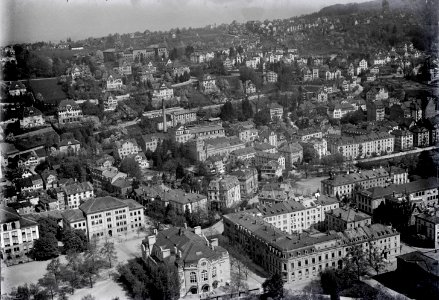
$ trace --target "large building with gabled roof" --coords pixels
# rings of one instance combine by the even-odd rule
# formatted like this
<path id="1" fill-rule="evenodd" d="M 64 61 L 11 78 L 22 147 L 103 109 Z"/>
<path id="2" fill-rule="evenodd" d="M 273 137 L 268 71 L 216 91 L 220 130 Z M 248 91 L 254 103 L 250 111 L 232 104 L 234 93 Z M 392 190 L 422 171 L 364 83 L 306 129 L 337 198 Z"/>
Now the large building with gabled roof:
<path id="1" fill-rule="evenodd" d="M 65 226 L 75 229 L 81 229 L 85 231 L 90 239 L 94 237 L 110 237 L 125 234 L 136 230 L 140 227 L 144 227 L 144 207 L 132 199 L 124 199 L 124 200 L 109 196 L 90 199 L 80 205 L 78 209 L 68 210 L 62 213 Z"/>

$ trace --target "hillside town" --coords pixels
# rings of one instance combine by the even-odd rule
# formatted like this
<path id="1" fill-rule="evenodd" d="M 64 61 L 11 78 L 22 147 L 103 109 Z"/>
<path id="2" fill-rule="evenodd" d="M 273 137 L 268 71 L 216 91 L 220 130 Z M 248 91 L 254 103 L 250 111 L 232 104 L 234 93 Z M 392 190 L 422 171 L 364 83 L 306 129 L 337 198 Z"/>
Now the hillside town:
<path id="1" fill-rule="evenodd" d="M 327 7 L 315 13 L 287 19 L 239 22 L 195 28 L 177 28 L 164 32 L 148 31 L 71 41 L 12 44 L 1 47 L 0 142 L 2 299 L 321 299 L 347 297 L 358 299 L 435 299 L 439 294 L 438 260 L 439 238 L 439 54 L 437 2 L 428 0 L 421 4 L 395 5 L 401 1 L 384 0 L 361 4 Z"/>

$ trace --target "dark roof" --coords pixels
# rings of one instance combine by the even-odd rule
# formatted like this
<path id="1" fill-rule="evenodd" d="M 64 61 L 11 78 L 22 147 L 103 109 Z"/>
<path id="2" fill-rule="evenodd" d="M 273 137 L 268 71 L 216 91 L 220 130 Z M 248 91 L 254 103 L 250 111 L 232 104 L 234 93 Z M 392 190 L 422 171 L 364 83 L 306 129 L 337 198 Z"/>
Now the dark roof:
<path id="1" fill-rule="evenodd" d="M 194 229 L 177 227 L 172 227 L 172 228 L 159 232 L 156 237 L 156 243 L 154 244 L 164 249 L 169 249 L 173 251 L 175 246 L 181 253 L 181 259 L 184 263 L 197 262 L 202 258 L 213 259 L 220 257 L 222 254 L 227 252 L 226 250 L 218 246 L 213 249 L 209 246 L 205 237 L 195 234 Z M 147 243 L 146 239 L 143 243 Z"/>
<path id="2" fill-rule="evenodd" d="M 20 215 L 18 214 L 14 208 L 8 207 L 0 207 L 0 213 L 1 211 L 0 218 L 0 223 L 7 223 L 17 221 L 20 219 Z"/>
<path id="3" fill-rule="evenodd" d="M 122 200 L 110 196 L 107 196 L 103 197 L 99 197 L 90 199 L 85 202 L 79 206 L 79 209 L 83 211 L 83 212 L 87 214 L 91 214 L 99 212 L 102 212 L 119 208 L 123 208 L 128 206 L 128 204 Z"/>
<path id="4" fill-rule="evenodd" d="M 79 209 L 72 209 L 68 210 L 64 210 L 66 211 L 62 212 L 62 216 L 68 221 L 70 222 L 74 222 L 84 220 L 86 219 L 83 212 Z"/>

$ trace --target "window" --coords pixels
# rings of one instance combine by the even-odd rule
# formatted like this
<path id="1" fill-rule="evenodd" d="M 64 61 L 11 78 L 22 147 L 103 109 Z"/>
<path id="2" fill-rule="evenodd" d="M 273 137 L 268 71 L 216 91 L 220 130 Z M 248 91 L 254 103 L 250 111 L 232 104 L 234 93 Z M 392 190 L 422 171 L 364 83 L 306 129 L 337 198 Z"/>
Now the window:
<path id="1" fill-rule="evenodd" d="M 192 283 L 196 283 L 197 281 L 197 277 L 195 272 L 191 272 L 190 275 L 190 282 Z"/>
<path id="2" fill-rule="evenodd" d="M 217 271 L 216 267 L 213 267 L 212 270 L 212 278 L 215 278 L 217 275 Z"/>
<path id="3" fill-rule="evenodd" d="M 201 280 L 203 281 L 207 281 L 208 279 L 208 274 L 206 270 L 203 270 L 201 273 Z"/>

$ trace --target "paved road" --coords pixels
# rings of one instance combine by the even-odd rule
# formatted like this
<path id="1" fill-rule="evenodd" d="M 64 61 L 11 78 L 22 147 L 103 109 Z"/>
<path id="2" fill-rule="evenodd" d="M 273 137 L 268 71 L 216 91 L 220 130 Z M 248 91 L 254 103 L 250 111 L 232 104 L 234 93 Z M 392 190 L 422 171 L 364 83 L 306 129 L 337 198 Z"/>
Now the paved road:
<path id="1" fill-rule="evenodd" d="M 385 159 L 389 159 L 393 158 L 407 155 L 412 154 L 420 153 L 426 151 L 434 150 L 439 148 L 439 147 L 435 146 L 430 146 L 428 147 L 422 148 L 418 148 L 413 150 L 402 152 L 394 153 L 382 156 L 379 156 L 375 157 L 352 161 L 352 163 L 357 164 L 355 163 L 362 162 L 368 162 L 380 160 Z"/>

